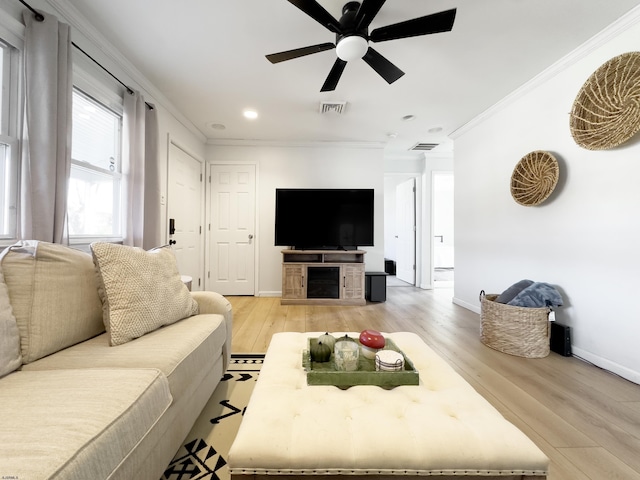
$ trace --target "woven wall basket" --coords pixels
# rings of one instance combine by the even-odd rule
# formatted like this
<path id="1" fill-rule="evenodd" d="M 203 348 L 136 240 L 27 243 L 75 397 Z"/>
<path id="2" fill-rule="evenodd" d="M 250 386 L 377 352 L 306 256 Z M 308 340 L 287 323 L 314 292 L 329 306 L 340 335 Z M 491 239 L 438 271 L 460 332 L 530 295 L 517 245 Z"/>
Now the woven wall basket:
<path id="1" fill-rule="evenodd" d="M 533 206 L 538 205 L 548 198 L 556 187 L 559 175 L 559 167 L 556 158 L 548 152 L 540 151 L 533 151 L 522 158 L 518 163 L 514 169 L 511 178 L 511 194 L 515 201 L 520 204 L 526 206 Z"/>
<path id="2" fill-rule="evenodd" d="M 481 294 L 480 298 L 481 304 L 481 340 L 486 346 L 507 354 L 529 358 L 540 358 L 548 356 L 550 351 L 550 338 L 549 309 L 545 307 L 539 308 L 517 307 L 499 303 L 495 301 L 498 295 L 492 294 Z"/>
<path id="3" fill-rule="evenodd" d="M 640 128 L 640 52 L 629 52 L 613 58 L 606 62 L 591 75 L 580 90 L 573 104 L 570 116 L 570 127 L 573 138 L 579 146 L 592 150 L 603 150 L 615 147 L 630 139 Z"/>

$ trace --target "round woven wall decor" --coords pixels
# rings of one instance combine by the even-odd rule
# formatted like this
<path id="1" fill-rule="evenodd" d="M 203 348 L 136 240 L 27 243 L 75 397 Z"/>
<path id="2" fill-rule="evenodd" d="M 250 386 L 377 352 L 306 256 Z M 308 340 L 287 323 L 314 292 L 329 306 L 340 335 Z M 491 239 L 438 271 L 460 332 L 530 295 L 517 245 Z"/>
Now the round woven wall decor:
<path id="1" fill-rule="evenodd" d="M 570 116 L 570 127 L 572 136 L 578 145 L 590 150 L 603 150 L 615 147 L 630 139 L 640 128 L 640 52 L 629 52 L 610 59 L 595 71 L 583 85 L 574 102 Z"/>
<path id="2" fill-rule="evenodd" d="M 541 151 L 533 151 L 522 158 L 518 163 L 514 169 L 511 178 L 511 194 L 515 201 L 520 204 L 526 206 L 533 206 L 538 205 L 548 198 L 553 191 L 557 183 L 559 174 L 559 168 L 558 163 L 554 156 L 547 152 Z"/>

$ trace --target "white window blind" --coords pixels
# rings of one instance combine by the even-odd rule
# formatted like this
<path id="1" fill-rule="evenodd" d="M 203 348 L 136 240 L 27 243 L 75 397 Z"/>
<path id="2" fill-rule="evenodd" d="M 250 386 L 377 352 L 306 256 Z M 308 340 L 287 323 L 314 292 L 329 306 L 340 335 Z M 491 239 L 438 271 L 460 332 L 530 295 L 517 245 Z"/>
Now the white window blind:
<path id="1" fill-rule="evenodd" d="M 68 194 L 68 212 L 69 234 L 72 240 L 78 241 L 98 239 L 116 240 L 122 238 L 121 205 L 121 134 L 122 119 L 120 115 L 78 89 L 74 89 L 73 104 L 72 163 Z"/>
<path id="2" fill-rule="evenodd" d="M 0 101 L 0 242 L 5 244 L 10 243 L 16 238 L 18 177 L 18 146 L 17 129 L 18 119 L 17 111 L 18 97 L 18 75 L 19 51 L 0 39 L 0 80 L 1 84 Z"/>

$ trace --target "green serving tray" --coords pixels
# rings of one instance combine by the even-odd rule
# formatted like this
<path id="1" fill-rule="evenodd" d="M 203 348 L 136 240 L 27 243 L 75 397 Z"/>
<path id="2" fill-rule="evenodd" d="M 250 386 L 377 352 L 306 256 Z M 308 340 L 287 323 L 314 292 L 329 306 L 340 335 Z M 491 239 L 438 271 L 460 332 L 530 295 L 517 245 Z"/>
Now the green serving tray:
<path id="1" fill-rule="evenodd" d="M 388 390 L 401 385 L 419 385 L 419 374 L 410 360 L 395 344 L 392 340 L 386 338 L 385 349 L 393 350 L 402 354 L 405 360 L 404 369 L 399 371 L 375 371 L 375 359 L 369 359 L 360 354 L 359 358 L 358 371 L 342 371 L 336 370 L 333 352 L 329 362 L 311 362 L 310 352 L 311 346 L 317 343 L 318 338 L 308 338 L 308 349 L 303 351 L 302 360 L 303 367 L 306 372 L 308 385 L 331 385 L 344 389 L 358 385 L 375 385 Z"/>

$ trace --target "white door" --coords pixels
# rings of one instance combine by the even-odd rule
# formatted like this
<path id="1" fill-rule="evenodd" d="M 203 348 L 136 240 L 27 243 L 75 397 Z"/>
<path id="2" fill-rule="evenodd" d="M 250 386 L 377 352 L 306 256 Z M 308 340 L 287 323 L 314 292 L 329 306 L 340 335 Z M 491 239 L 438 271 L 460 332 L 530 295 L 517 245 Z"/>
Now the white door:
<path id="1" fill-rule="evenodd" d="M 401 280 L 415 286 L 416 262 L 415 246 L 416 230 L 415 197 L 415 179 L 412 178 L 400 184 L 396 188 L 396 241 L 397 239 L 396 252 L 397 256 L 396 263 L 396 277 Z"/>
<path id="2" fill-rule="evenodd" d="M 210 192 L 209 219 L 210 225 L 209 254 L 209 269 L 206 289 L 225 295 L 254 295 L 255 289 L 255 165 L 210 165 Z"/>
<path id="3" fill-rule="evenodd" d="M 168 176 L 168 215 L 169 241 L 176 255 L 179 270 L 181 275 L 186 275 L 192 277 L 192 290 L 202 290 L 202 264 L 202 216 L 204 200 L 202 183 L 203 163 L 171 142 L 169 149 Z"/>

